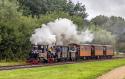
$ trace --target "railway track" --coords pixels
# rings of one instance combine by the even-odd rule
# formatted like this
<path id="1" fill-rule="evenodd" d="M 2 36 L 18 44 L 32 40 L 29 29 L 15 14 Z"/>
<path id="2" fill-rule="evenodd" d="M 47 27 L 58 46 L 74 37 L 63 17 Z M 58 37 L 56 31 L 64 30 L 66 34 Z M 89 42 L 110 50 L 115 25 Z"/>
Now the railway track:
<path id="1" fill-rule="evenodd" d="M 54 63 L 50 64 L 52 63 L 44 64 L 31 65 L 31 64 L 20 65 L 6 66 L 0 66 L 0 71 L 7 70 L 21 69 L 30 68 L 40 67 L 51 66 L 59 65 L 68 64 L 81 63 L 87 62 L 100 61 L 104 61 L 109 60 L 118 59 L 125 58 L 125 57 L 114 57 L 111 59 L 103 59 L 91 60 L 87 60 L 74 62 L 64 62 Z"/>

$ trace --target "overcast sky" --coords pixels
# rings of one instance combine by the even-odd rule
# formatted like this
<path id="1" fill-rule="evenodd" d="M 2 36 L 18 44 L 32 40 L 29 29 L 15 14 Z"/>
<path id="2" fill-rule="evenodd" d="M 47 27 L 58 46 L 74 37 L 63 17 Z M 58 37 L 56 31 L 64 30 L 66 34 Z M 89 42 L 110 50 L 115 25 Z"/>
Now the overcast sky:
<path id="1" fill-rule="evenodd" d="M 88 19 L 92 19 L 91 18 L 101 14 L 101 15 L 112 16 L 112 15 L 116 16 L 120 16 L 124 18 L 125 18 L 125 0 L 71 0 L 76 3 L 77 1 L 78 3 L 78 1 L 83 3 L 86 7 L 86 10 L 88 14 L 89 14 Z"/>

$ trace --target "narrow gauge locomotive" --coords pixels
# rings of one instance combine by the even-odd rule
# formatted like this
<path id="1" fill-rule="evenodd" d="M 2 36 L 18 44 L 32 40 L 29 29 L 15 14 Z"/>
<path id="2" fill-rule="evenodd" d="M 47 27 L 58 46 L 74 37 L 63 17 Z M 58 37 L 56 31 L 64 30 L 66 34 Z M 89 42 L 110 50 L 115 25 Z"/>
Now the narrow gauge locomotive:
<path id="1" fill-rule="evenodd" d="M 81 45 L 75 44 L 70 44 L 66 46 L 56 45 L 51 47 L 47 45 L 33 45 L 32 50 L 32 51 L 29 55 L 28 60 L 27 58 L 27 62 L 32 64 L 45 63 L 50 63 L 59 62 L 64 61 L 62 62 L 69 61 L 75 61 L 81 59 L 85 60 L 90 59 L 97 59 L 108 58 L 112 58 L 113 54 L 114 54 L 113 51 L 113 47 L 110 45 L 106 45 L 90 44 L 85 44 Z"/>

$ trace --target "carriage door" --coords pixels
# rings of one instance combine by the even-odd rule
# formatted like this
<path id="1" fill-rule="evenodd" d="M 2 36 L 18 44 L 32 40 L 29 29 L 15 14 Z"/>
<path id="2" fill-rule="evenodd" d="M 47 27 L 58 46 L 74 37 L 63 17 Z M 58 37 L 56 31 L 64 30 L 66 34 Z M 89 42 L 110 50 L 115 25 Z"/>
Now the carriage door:
<path id="1" fill-rule="evenodd" d="M 70 61 L 71 59 L 71 50 L 72 48 L 70 44 L 69 49 L 69 57 L 68 55 L 69 59 Z"/>
<path id="2" fill-rule="evenodd" d="M 69 59 L 71 60 L 74 56 L 74 55 L 77 53 L 73 51 L 75 51 L 74 46 L 75 45 L 70 45 L 69 48 Z"/>
<path id="3" fill-rule="evenodd" d="M 91 46 L 91 56 L 95 56 L 95 46 Z"/>
<path id="4" fill-rule="evenodd" d="M 76 46 L 76 58 L 79 58 L 80 56 L 80 46 Z"/>
<path id="5" fill-rule="evenodd" d="M 103 46 L 103 55 L 106 55 L 106 50 L 107 50 L 106 46 Z"/>

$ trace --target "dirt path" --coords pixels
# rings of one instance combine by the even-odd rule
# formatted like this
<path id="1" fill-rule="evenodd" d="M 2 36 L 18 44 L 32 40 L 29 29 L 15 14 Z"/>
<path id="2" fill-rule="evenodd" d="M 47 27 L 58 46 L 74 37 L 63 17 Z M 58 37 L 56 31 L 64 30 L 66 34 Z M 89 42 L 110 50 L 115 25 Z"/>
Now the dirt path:
<path id="1" fill-rule="evenodd" d="M 125 78 L 125 66 L 121 67 L 120 67 L 113 70 L 97 78 L 98 79 L 121 79 Z"/>

